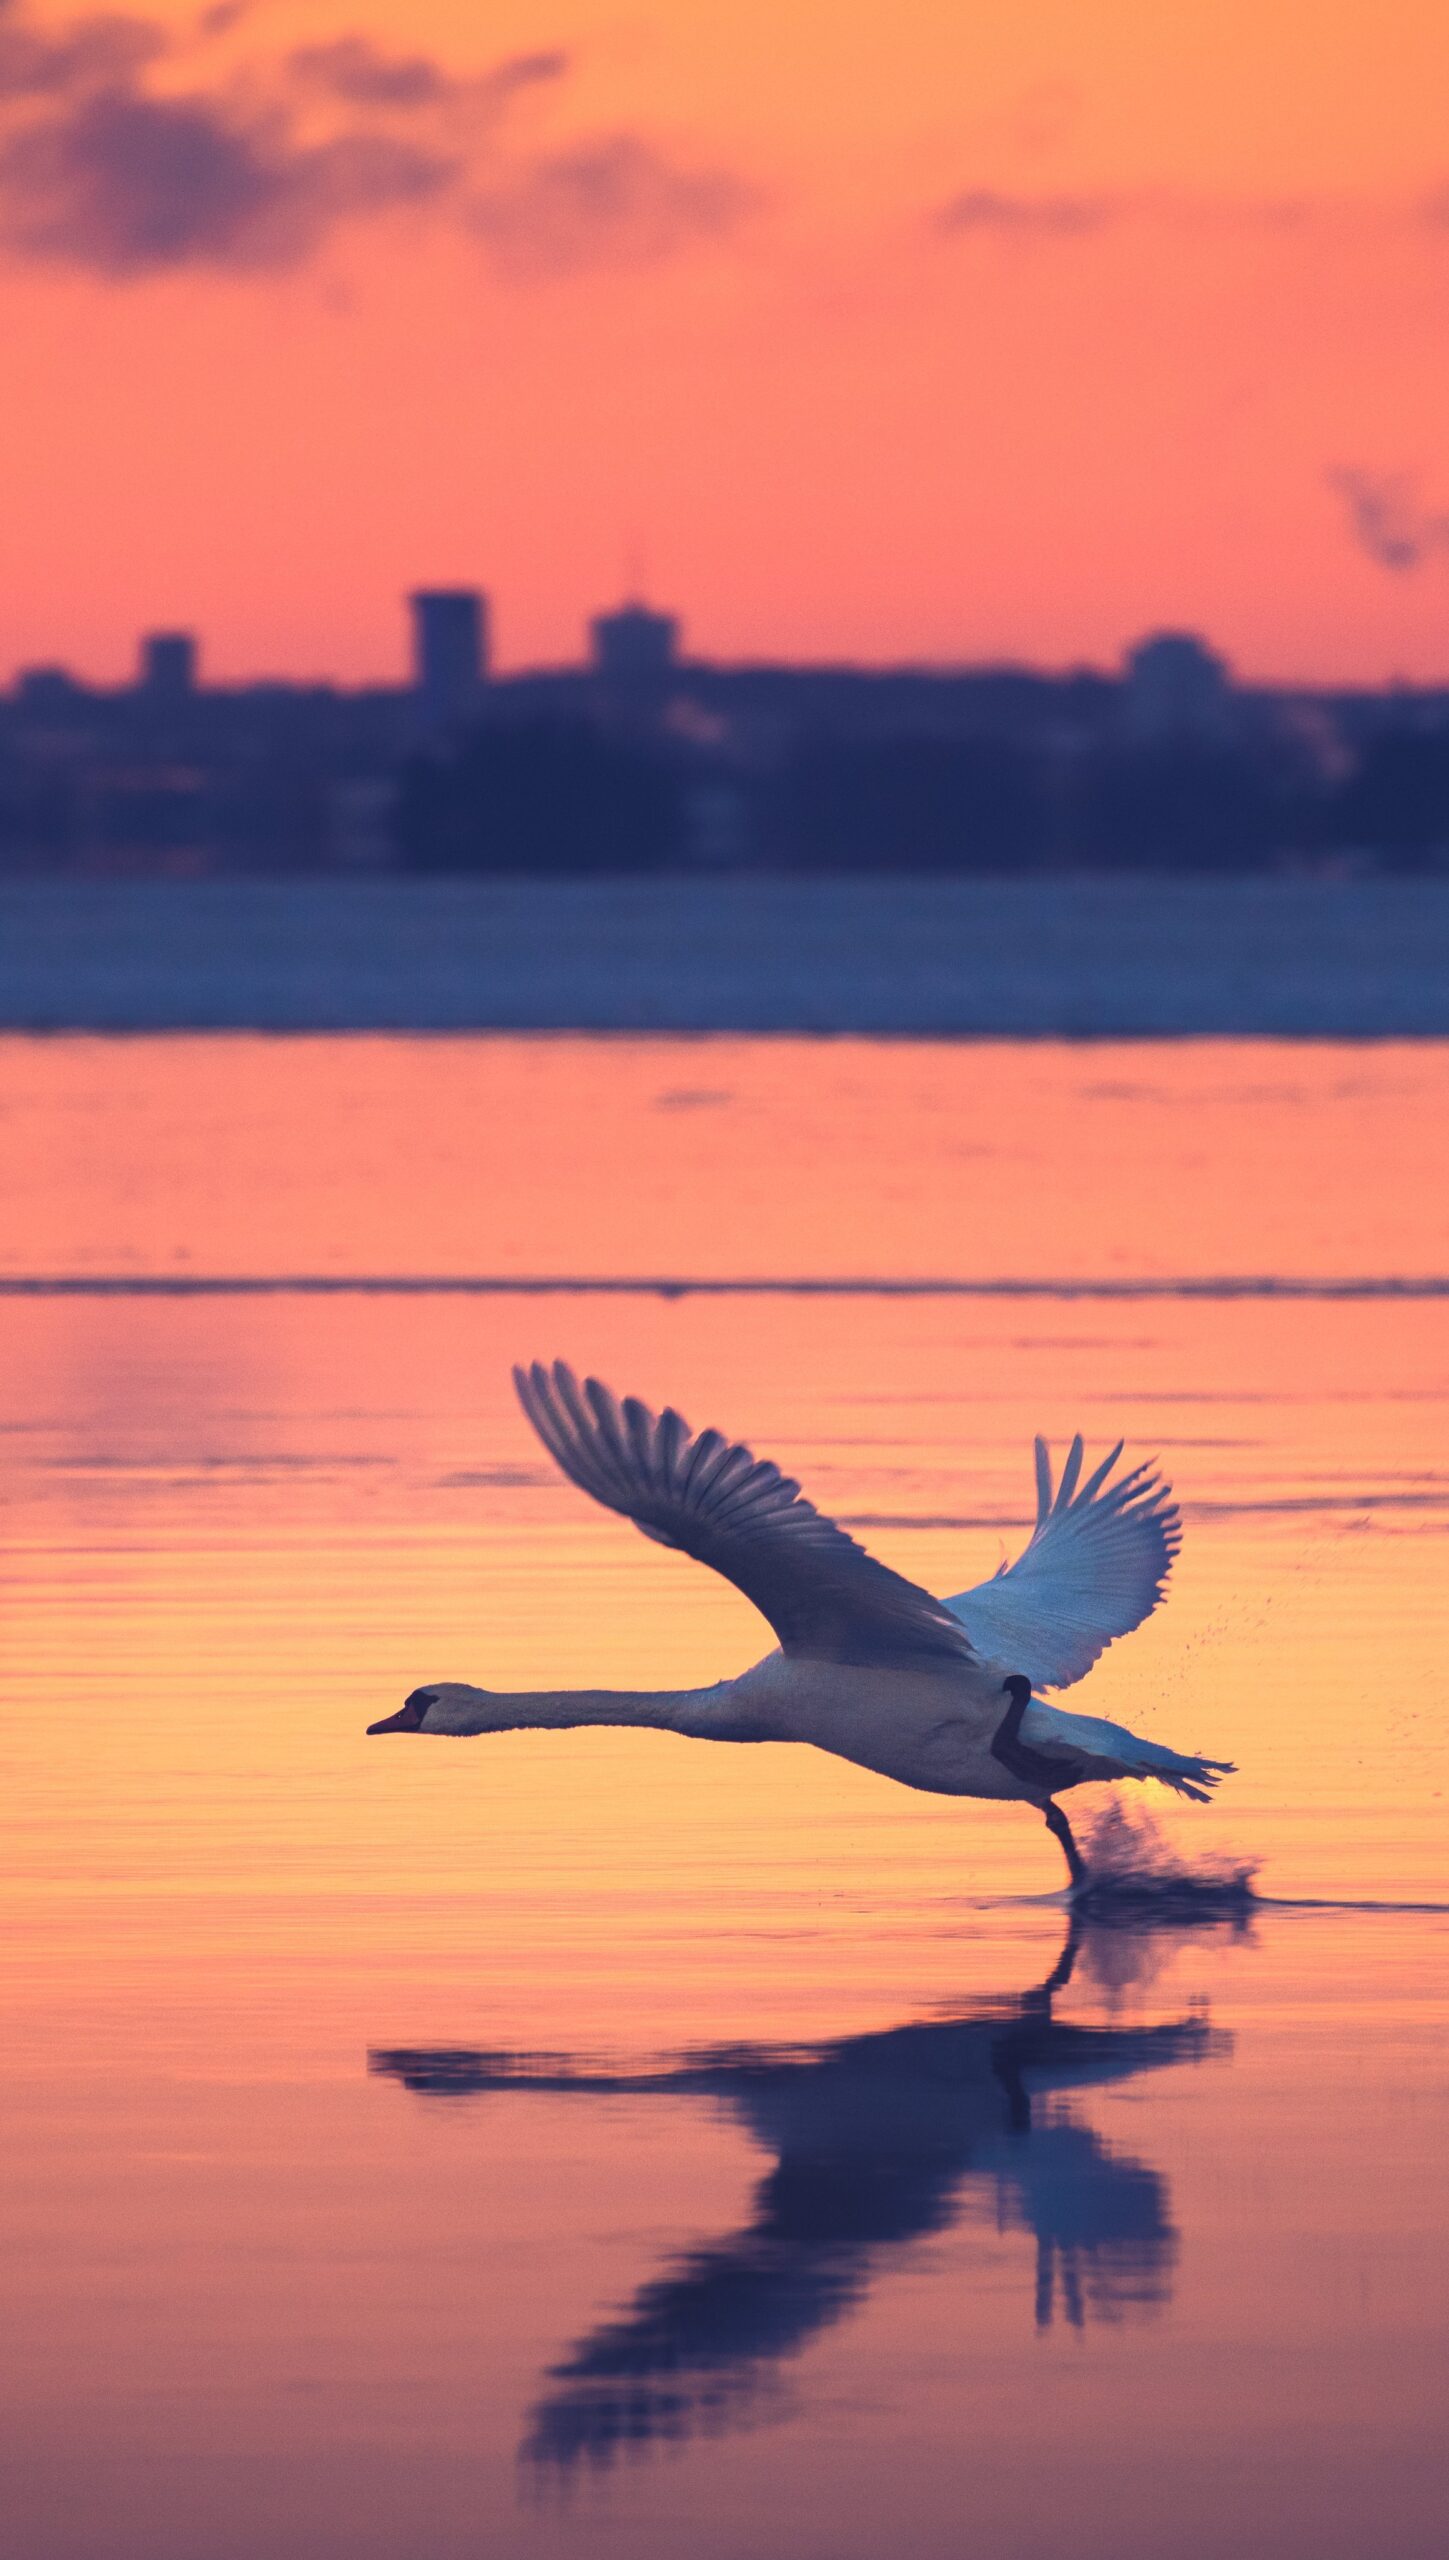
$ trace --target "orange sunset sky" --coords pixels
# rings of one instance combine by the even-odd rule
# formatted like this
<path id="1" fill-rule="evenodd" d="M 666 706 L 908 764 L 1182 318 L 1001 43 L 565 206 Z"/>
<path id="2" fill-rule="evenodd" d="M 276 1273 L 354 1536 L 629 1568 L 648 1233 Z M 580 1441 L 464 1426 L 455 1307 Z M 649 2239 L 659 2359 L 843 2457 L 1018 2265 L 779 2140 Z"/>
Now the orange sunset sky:
<path id="1" fill-rule="evenodd" d="M 1449 680 L 1449 17 L 1441 0 L 875 0 L 284 0 L 101 16 L 0 0 L 0 288 L 4 292 L 0 668 L 55 657 L 98 679 L 125 672 L 139 627 L 182 619 L 202 632 L 208 672 L 393 676 L 403 661 L 402 591 L 414 582 L 478 580 L 492 590 L 503 665 L 573 656 L 586 614 L 637 582 L 684 614 L 689 645 L 708 654 L 1111 661 L 1144 628 L 1181 621 L 1205 631 L 1247 676 Z"/>

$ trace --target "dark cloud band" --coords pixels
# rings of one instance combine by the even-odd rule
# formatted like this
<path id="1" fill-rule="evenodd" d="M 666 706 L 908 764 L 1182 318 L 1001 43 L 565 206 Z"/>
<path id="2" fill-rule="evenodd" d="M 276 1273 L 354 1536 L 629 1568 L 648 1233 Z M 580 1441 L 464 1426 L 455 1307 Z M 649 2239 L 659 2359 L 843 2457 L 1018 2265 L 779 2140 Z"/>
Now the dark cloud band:
<path id="1" fill-rule="evenodd" d="M 223 3 L 183 37 L 144 17 L 119 15 L 41 25 L 26 0 L 0 0 L 0 243 L 15 255 L 67 264 L 115 281 L 192 268 L 239 272 L 294 266 L 314 255 L 342 225 L 406 208 L 467 232 L 506 275 L 526 282 L 592 265 L 648 263 L 728 230 L 750 203 L 749 190 L 726 172 L 690 166 L 644 135 L 614 132 L 548 148 L 520 143 L 510 125 L 526 95 L 560 87 L 572 66 L 557 48 L 512 56 L 477 75 L 458 75 L 427 53 L 392 54 L 356 33 L 228 68 L 215 58 L 246 13 Z"/>
<path id="2" fill-rule="evenodd" d="M 1342 467 L 1329 474 L 1330 483 L 1345 505 L 1350 532 L 1361 549 L 1379 566 L 1401 575 L 1415 571 L 1437 556 L 1449 555 L 1449 512 L 1431 512 L 1423 506 L 1412 476 L 1404 473 L 1375 473 L 1355 467 Z"/>

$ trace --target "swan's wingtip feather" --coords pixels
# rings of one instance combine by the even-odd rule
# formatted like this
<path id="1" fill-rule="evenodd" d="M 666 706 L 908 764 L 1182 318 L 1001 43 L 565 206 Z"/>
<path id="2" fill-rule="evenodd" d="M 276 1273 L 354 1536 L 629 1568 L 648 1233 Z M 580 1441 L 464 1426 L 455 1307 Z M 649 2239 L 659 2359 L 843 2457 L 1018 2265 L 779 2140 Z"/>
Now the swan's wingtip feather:
<path id="1" fill-rule="evenodd" d="M 1056 1512 L 1064 1512 L 1069 1508 L 1079 1480 L 1085 1451 L 1083 1435 L 1078 1431 L 1073 1437 L 1057 1487 L 1054 1508 Z"/>

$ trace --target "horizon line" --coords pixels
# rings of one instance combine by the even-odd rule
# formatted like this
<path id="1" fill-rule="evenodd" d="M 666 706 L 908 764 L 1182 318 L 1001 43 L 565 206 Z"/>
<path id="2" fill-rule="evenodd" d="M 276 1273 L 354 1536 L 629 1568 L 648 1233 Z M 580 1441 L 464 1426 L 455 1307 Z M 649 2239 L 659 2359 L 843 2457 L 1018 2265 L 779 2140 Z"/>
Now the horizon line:
<path id="1" fill-rule="evenodd" d="M 760 1297 L 1142 1301 L 1146 1300 L 1431 1301 L 1449 1297 L 1449 1274 L 1241 1274 L 1153 1276 L 1006 1276 L 977 1278 L 881 1275 L 667 1275 L 282 1273 L 232 1274 L 11 1274 L 0 1274 L 0 1298 L 69 1298 L 304 1296 L 471 1296 Z"/>
<path id="2" fill-rule="evenodd" d="M 1084 681 L 1115 687 L 1131 682 L 1130 653 L 1150 641 L 1167 637 L 1192 639 L 1218 661 L 1227 689 L 1235 695 L 1412 697 L 1449 693 L 1449 668 L 1437 676 L 1332 677 L 1308 674 L 1240 674 L 1205 635 L 1180 624 L 1144 627 L 1111 663 L 1084 658 L 1053 662 L 1012 656 L 969 658 L 683 654 L 667 671 L 675 681 L 712 677 L 786 676 L 956 682 L 1016 678 L 1059 686 Z M 262 691 L 392 697 L 401 702 L 417 698 L 419 687 L 415 672 L 356 676 L 271 669 L 202 679 L 164 702 L 168 711 L 188 702 Z M 14 661 L 0 689 L 0 701 L 17 705 L 21 686 L 31 678 L 59 679 L 79 695 L 112 699 L 155 698 L 139 668 L 115 678 L 86 676 L 58 657 L 29 657 Z M 610 681 L 594 661 L 582 656 L 489 667 L 477 681 L 480 699 L 496 688 L 559 680 Z M 165 634 L 143 630 L 137 640 L 159 636 L 198 637 L 177 625 Z"/>

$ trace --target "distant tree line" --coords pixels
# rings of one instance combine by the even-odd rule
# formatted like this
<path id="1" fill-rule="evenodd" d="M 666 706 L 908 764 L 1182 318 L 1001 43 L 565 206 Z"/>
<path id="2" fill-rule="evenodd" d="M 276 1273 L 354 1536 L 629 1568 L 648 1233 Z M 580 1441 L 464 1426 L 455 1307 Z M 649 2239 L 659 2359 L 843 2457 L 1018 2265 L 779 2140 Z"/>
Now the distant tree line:
<path id="1" fill-rule="evenodd" d="M 1347 771 L 1331 782 L 1273 742 L 1101 742 L 1073 754 L 990 736 L 805 734 L 757 765 L 704 756 L 662 736 L 613 735 L 585 718 L 548 715 L 490 722 L 450 750 L 414 756 L 403 768 L 396 818 L 397 851 L 405 866 L 424 872 L 651 872 L 721 858 L 806 871 L 1019 872 L 1075 865 L 1099 869 L 1253 871 L 1292 861 L 1356 854 L 1401 869 L 1449 868 L 1449 730 L 1387 729 L 1369 741 Z"/>
<path id="2" fill-rule="evenodd" d="M 433 871 L 588 872 L 661 869 L 682 857 L 685 841 L 682 777 L 674 761 L 632 742 L 615 740 L 585 720 L 543 717 L 482 727 L 451 754 L 415 757 L 404 769 L 397 816 L 398 848 L 409 867 Z"/>
<path id="3" fill-rule="evenodd" d="M 494 685 L 472 730 L 443 738 L 420 721 L 412 697 L 251 688 L 156 706 L 140 695 L 25 690 L 0 706 L 0 864 L 61 869 L 412 869 L 420 872 L 554 874 L 758 866 L 799 872 L 1028 873 L 1061 869 L 1252 872 L 1301 862 L 1449 872 L 1449 695 L 1307 697 L 1210 693 L 1195 730 L 1143 736 L 1141 689 L 1100 679 L 699 668 L 681 695 L 600 691 L 585 672 L 550 671 Z"/>

